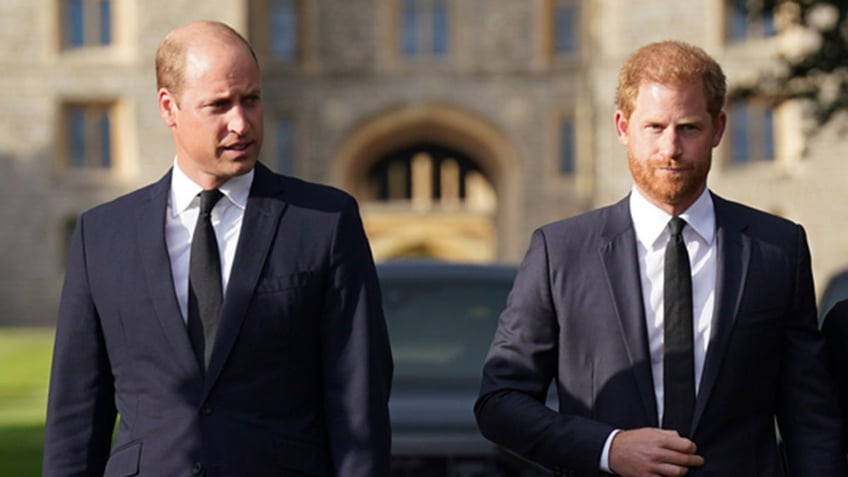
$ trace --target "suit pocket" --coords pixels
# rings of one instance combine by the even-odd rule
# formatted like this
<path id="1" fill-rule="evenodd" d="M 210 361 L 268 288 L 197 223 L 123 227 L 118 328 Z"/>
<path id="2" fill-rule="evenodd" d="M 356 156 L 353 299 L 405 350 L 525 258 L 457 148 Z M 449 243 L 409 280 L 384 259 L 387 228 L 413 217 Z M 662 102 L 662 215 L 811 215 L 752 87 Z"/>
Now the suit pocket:
<path id="1" fill-rule="evenodd" d="M 773 309 L 751 311 L 743 310 L 740 312 L 737 322 L 737 326 L 745 327 L 746 326 L 778 326 L 783 315 L 783 310 L 778 308 L 771 308 Z"/>
<path id="2" fill-rule="evenodd" d="M 267 276 L 261 277 L 257 285 L 256 294 L 272 293 L 291 289 L 304 287 L 309 283 L 312 273 L 311 271 L 304 271 L 288 274 Z"/>
<path id="3" fill-rule="evenodd" d="M 310 344 L 320 320 L 315 319 L 320 313 L 323 302 L 322 288 L 319 273 L 312 271 L 304 271 L 295 273 L 276 275 L 265 275 L 259 279 L 239 336 L 239 342 L 245 345 L 246 349 L 258 353 L 268 353 L 281 358 L 280 350 L 291 349 L 299 349 L 304 340 Z"/>
<path id="4" fill-rule="evenodd" d="M 104 477 L 126 477 L 138 475 L 141 449 L 142 445 L 140 441 L 133 441 L 113 450 L 108 460 L 104 473 Z"/>

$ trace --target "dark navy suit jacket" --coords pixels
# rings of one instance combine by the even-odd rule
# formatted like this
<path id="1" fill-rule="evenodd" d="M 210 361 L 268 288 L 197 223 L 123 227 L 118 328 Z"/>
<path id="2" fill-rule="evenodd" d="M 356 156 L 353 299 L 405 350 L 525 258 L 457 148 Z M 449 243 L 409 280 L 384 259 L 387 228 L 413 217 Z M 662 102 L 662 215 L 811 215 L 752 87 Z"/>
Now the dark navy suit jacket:
<path id="1" fill-rule="evenodd" d="M 387 405 L 393 368 L 375 269 L 354 199 L 341 191 L 274 174 L 259 163 L 248 200 L 209 369 L 204 376 L 195 359 L 175 295 L 164 231 L 171 173 L 154 184 L 82 214 L 74 231 L 58 320 L 46 426 L 44 476 L 330 476 L 378 476 L 389 474 L 390 429 Z M 114 445 L 111 440 L 117 412 L 120 418 Z"/>
<path id="2" fill-rule="evenodd" d="M 521 266 L 486 361 L 480 395 L 474 410 L 484 436 L 548 467 L 574 475 L 597 476 L 603 444 L 612 430 L 658 426 L 634 231 L 626 198 L 618 204 L 542 227 L 534 233 L 530 248 Z M 809 249 L 801 226 L 714 196 L 717 229 L 717 281 L 714 322 L 690 433 L 706 465 L 690 470 L 689 476 L 783 476 L 775 431 L 775 417 L 785 442 L 792 477 L 846 476 L 846 466 L 833 387 L 824 368 L 821 338 L 817 328 Z M 548 385 L 554 380 L 558 395 L 559 413 L 544 407 Z"/>
<path id="3" fill-rule="evenodd" d="M 825 339 L 825 347 L 829 368 L 836 381 L 840 407 L 843 413 L 843 434 L 848 441 L 848 402 L 848 366 L 848 300 L 842 300 L 834 305 L 827 313 L 822 322 L 821 330 Z"/>

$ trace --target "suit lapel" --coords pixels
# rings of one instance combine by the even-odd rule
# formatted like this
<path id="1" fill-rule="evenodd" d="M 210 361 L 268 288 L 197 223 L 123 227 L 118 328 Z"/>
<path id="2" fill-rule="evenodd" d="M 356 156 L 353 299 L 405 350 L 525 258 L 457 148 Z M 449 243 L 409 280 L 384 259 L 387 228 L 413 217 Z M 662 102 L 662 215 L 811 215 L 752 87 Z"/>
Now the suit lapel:
<path id="1" fill-rule="evenodd" d="M 218 377 L 235 342 L 243 322 L 268 253 L 276 236 L 275 231 L 287 204 L 279 198 L 283 188 L 270 171 L 261 164 L 256 164 L 256 172 L 244 214 L 242 226 L 227 289 L 225 293 L 220 322 L 207 373 L 203 399 L 205 399 Z"/>
<path id="2" fill-rule="evenodd" d="M 171 347 L 177 362 L 193 375 L 201 372 L 192 349 L 176 296 L 165 236 L 165 217 L 170 189 L 170 172 L 151 187 L 149 195 L 138 209 L 137 244 L 142 263 L 146 282 L 157 317 Z"/>
<path id="3" fill-rule="evenodd" d="M 605 239 L 599 250 L 618 317 L 622 336 L 646 414 L 654 426 L 658 425 L 658 421 L 644 311 L 635 235 L 630 215 L 628 199 L 626 198 L 612 207 L 603 233 Z"/>
<path id="4" fill-rule="evenodd" d="M 721 365 L 738 311 L 749 267 L 751 251 L 750 241 L 742 232 L 743 226 L 734 221 L 725 201 L 713 194 L 717 226 L 716 289 L 715 306 L 712 332 L 705 359 L 701 382 L 696 401 L 692 427 L 693 432 L 697 427 L 720 371 Z"/>

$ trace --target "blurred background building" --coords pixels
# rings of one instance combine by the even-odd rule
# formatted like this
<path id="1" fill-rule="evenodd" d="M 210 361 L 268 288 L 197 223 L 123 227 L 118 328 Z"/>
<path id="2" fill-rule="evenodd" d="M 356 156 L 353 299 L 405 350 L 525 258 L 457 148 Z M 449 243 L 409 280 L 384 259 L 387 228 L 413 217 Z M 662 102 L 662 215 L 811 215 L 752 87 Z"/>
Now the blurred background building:
<path id="1" fill-rule="evenodd" d="M 3 0 L 0 11 L 0 209 L 0 324 L 49 324 L 55 320 L 70 231 L 79 212 L 161 177 L 174 160 L 171 138 L 157 110 L 153 58 L 158 43 L 169 30 L 192 19 L 216 19 L 234 26 L 253 42 L 262 66 L 266 140 L 261 160 L 279 172 L 337 186 L 357 196 L 376 258 L 426 257 L 479 262 L 520 260 L 534 227 L 621 199 L 631 185 L 624 152 L 613 130 L 613 95 L 619 66 L 633 49 L 652 40 L 680 39 L 703 47 L 722 63 L 732 85 L 754 79 L 777 55 L 800 47 L 770 14 L 751 16 L 741 0 L 263 0 Z M 840 120 L 810 136 L 803 106 L 789 102 L 776 107 L 754 96 L 728 105 L 729 129 L 714 157 L 710 188 L 728 198 L 746 202 L 804 224 L 810 237 L 817 287 L 848 262 L 846 187 L 848 164 Z"/>

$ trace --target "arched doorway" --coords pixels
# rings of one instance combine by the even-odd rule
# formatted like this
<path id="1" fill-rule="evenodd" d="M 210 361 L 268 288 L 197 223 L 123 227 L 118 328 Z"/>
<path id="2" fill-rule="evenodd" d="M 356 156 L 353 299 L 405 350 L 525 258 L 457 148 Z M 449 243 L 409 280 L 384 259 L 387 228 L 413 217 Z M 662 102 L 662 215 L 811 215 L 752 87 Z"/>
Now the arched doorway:
<path id="1" fill-rule="evenodd" d="M 493 212 L 496 205 L 496 199 L 491 181 L 475 161 L 460 151 L 435 144 L 420 143 L 387 154 L 378 160 L 370 169 L 367 176 L 367 194 L 363 199 L 369 202 L 407 202 L 414 208 L 420 210 L 438 208 L 452 210 L 464 207 L 471 210 Z"/>
<path id="2" fill-rule="evenodd" d="M 376 260 L 429 257 L 451 260 L 481 262 L 498 260 L 501 256 L 502 243 L 509 230 L 502 225 L 510 220 L 516 209 L 505 205 L 515 204 L 518 164 L 518 158 L 502 133 L 487 121 L 454 107 L 430 104 L 400 107 L 367 121 L 348 135 L 337 155 L 334 167 L 334 183 L 355 194 L 361 205 L 363 218 Z"/>

